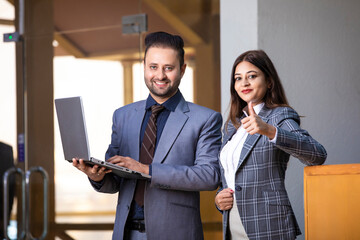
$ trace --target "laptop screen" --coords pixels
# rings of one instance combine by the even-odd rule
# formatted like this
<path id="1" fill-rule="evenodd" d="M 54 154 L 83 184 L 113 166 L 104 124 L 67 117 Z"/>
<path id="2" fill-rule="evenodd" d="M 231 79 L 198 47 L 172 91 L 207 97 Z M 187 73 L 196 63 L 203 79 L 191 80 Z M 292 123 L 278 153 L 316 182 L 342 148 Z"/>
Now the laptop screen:
<path id="1" fill-rule="evenodd" d="M 63 145 L 64 156 L 66 160 L 71 161 L 73 157 L 81 158 L 85 160 L 90 160 L 90 155 L 86 127 L 83 108 L 82 101 L 81 97 L 72 97 L 68 98 L 55 99 L 55 105 L 57 114 L 62 145 Z"/>

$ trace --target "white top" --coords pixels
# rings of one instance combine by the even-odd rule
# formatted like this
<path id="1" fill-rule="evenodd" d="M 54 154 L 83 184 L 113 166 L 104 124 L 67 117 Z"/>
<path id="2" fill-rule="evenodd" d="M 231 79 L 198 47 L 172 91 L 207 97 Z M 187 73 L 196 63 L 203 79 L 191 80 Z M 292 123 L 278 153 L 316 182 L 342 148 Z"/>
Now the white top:
<path id="1" fill-rule="evenodd" d="M 248 134 L 241 124 L 237 131 L 234 135 L 231 140 L 228 141 L 221 151 L 220 156 L 220 161 L 224 169 L 224 174 L 228 187 L 234 190 L 235 188 L 235 173 L 237 169 L 240 158 L 240 156 L 243 146 Z M 255 113 L 258 114 L 261 110 L 265 104 L 263 103 L 254 106 Z M 277 137 L 277 130 L 274 139 L 268 140 L 275 143 Z M 235 198 L 235 193 L 234 196 Z"/>

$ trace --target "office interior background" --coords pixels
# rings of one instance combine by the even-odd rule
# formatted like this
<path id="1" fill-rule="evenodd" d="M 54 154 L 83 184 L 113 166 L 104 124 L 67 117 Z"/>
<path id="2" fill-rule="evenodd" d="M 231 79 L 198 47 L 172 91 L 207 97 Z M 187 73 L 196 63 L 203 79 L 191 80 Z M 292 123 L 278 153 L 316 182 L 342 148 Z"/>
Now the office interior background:
<path id="1" fill-rule="evenodd" d="M 110 239 L 116 204 L 116 195 L 99 194 L 92 189 L 84 176 L 63 159 L 62 150 L 53 103 L 54 98 L 77 96 L 83 97 L 91 151 L 95 157 L 103 157 L 110 139 L 112 114 L 115 109 L 131 102 L 146 98 L 147 91 L 142 78 L 141 66 L 142 42 L 146 33 L 134 34 L 122 34 L 122 17 L 145 13 L 147 17 L 148 32 L 164 30 L 181 36 L 185 39 L 187 71 L 180 88 L 186 99 L 221 112 L 226 121 L 229 102 L 229 86 L 232 63 L 239 54 L 250 49 L 264 49 L 273 61 L 282 81 L 290 104 L 302 116 L 302 126 L 325 147 L 328 153 L 327 165 L 338 164 L 359 163 L 360 107 L 360 77 L 357 71 L 360 67 L 360 2 L 356 0 L 269 0 L 184 0 L 180 1 L 166 0 L 77 1 L 61 0 L 25 0 L 25 40 L 21 42 L 0 42 L 0 141 L 12 146 L 17 167 L 27 170 L 34 166 L 42 166 L 49 173 L 49 226 L 48 239 L 99 239 Z M 295 214 L 303 234 L 298 239 L 305 239 L 303 185 L 303 164 L 291 157 L 286 174 L 286 185 Z M 214 207 L 214 192 L 204 192 L 201 197 L 202 215 L 206 239 L 221 239 L 221 216 Z M 19 0 L 0 0 L 0 34 L 18 31 L 19 15 Z M 39 236 L 42 231 L 42 219 L 43 207 L 41 195 L 32 194 L 30 224 L 32 233 Z M 8 233 L 14 235 L 21 226 L 21 200 L 16 200 Z M 32 190 L 42 193 L 42 179 L 35 175 Z M 25 139 L 25 160 L 18 151 L 18 143 Z"/>

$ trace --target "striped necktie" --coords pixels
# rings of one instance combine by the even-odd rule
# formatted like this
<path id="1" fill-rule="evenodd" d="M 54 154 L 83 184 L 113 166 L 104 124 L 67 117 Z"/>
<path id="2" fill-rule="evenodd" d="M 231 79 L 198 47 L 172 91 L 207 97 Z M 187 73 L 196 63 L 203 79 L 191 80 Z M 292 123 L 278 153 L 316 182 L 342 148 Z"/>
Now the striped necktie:
<path id="1" fill-rule="evenodd" d="M 156 122 L 158 114 L 165 108 L 161 105 L 153 105 L 151 108 L 152 113 L 149 119 L 144 133 L 143 140 L 141 145 L 140 154 L 140 163 L 147 164 L 145 165 L 150 165 L 152 162 L 154 154 L 156 141 L 157 129 L 157 127 Z M 145 180 L 138 180 L 135 192 L 135 194 L 134 198 L 137 203 L 140 207 L 144 205 L 144 196 Z"/>

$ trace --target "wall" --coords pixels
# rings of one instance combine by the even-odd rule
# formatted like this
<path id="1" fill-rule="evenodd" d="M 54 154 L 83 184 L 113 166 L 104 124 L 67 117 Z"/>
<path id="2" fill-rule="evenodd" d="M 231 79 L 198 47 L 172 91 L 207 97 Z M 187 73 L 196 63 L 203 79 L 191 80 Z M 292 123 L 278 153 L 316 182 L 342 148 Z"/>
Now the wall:
<path id="1" fill-rule="evenodd" d="M 249 49 L 253 49 L 257 48 L 257 26 L 258 22 L 257 13 L 257 1 L 235 0 L 220 0 L 220 40 L 221 84 L 221 110 L 223 114 L 228 111 L 230 95 L 229 97 L 230 89 L 230 75 L 233 63 L 236 57 L 241 53 Z M 223 120 L 226 121 L 227 113 Z"/>
<path id="2" fill-rule="evenodd" d="M 244 51 L 255 48 L 264 49 L 273 61 L 283 82 L 286 93 L 290 103 L 302 117 L 302 127 L 309 131 L 312 136 L 325 146 L 328 152 L 327 164 L 359 163 L 360 148 L 359 143 L 360 128 L 358 122 L 360 118 L 360 78 L 357 71 L 360 67 L 360 62 L 357 58 L 360 54 L 360 46 L 358 42 L 360 38 L 360 2 L 356 0 L 305 0 L 301 1 L 295 0 L 284 1 L 280 0 L 237 1 L 222 0 L 220 5 L 221 37 L 221 52 L 222 110 L 223 114 L 229 103 L 229 76 L 231 67 L 235 57 Z M 296 158 L 290 158 L 286 179 L 286 186 L 299 224 L 304 234 L 303 186 L 303 166 Z M 303 233 L 298 239 L 304 239 Z M 254 31 L 256 36 L 254 41 Z"/>

